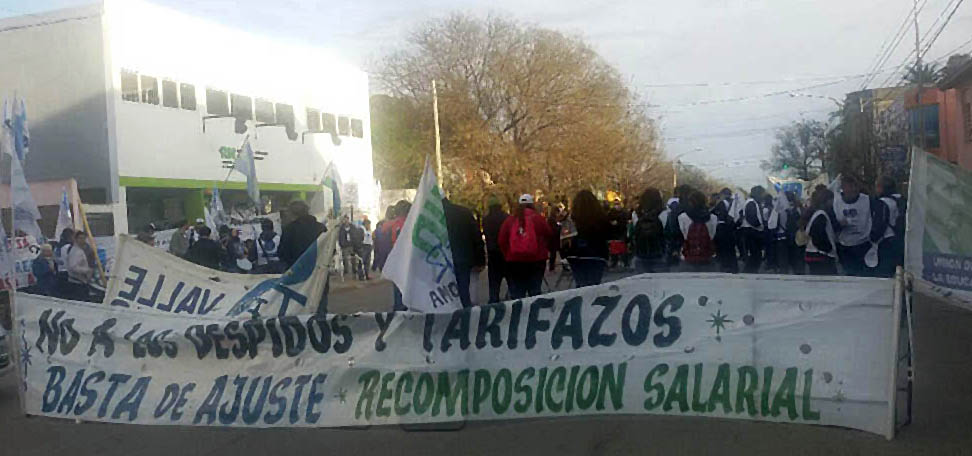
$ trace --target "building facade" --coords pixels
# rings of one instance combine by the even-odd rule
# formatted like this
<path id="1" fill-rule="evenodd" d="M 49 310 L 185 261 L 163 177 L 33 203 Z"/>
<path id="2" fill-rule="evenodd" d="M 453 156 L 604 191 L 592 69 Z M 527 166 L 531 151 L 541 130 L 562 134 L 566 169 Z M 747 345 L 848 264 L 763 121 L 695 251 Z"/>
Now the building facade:
<path id="1" fill-rule="evenodd" d="M 245 177 L 228 169 L 244 140 L 248 138 L 257 154 L 256 168 L 265 210 L 276 211 L 293 198 L 308 198 L 323 190 L 320 183 L 327 166 L 334 164 L 354 198 L 343 202 L 359 213 L 373 213 L 379 200 L 373 178 L 367 74 L 324 49 L 259 36 L 136 0 L 107 0 L 102 4 L 0 21 L 0 52 L 6 54 L 0 73 L 0 89 L 27 100 L 32 145 L 25 167 L 28 180 L 76 178 L 83 202 L 105 207 L 115 233 L 134 232 L 147 223 L 168 226 L 179 220 L 200 218 L 212 188 L 220 187 L 226 208 L 245 202 Z"/>

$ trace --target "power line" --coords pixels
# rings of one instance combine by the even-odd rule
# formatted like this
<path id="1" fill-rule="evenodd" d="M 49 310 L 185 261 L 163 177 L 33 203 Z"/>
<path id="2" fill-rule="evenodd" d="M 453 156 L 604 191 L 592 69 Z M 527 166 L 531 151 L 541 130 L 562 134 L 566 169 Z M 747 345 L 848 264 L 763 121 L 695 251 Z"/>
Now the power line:
<path id="1" fill-rule="evenodd" d="M 921 55 L 925 54 L 944 29 L 948 22 L 957 10 L 963 0 L 958 0 L 951 12 L 946 20 L 938 30 L 933 38 L 929 39 L 933 29 L 945 16 L 949 9 L 956 0 L 950 0 L 943 10 L 932 24 L 926 31 L 919 41 L 919 48 L 922 48 Z M 916 55 L 916 49 L 912 49 L 894 71 L 880 85 L 885 86 L 893 80 L 897 74 L 901 77 L 898 81 L 906 79 L 901 72 L 905 67 L 911 63 L 912 57 Z M 930 62 L 936 62 L 948 58 L 954 51 L 959 49 L 972 41 L 972 40 L 945 54 L 941 57 Z"/>
<path id="2" fill-rule="evenodd" d="M 874 64 L 868 67 L 872 69 L 868 71 L 869 75 L 862 84 L 859 90 L 865 89 L 869 83 L 873 81 L 877 69 L 884 65 L 889 58 L 900 43 L 907 28 L 909 20 L 913 14 L 916 16 L 927 3 L 927 0 L 925 0 L 917 10 L 909 9 L 908 13 L 895 33 L 890 40 L 886 40 L 882 45 Z M 893 46 L 890 44 L 893 42 Z"/>
<path id="3" fill-rule="evenodd" d="M 942 32 L 948 24 L 961 4 L 962 4 L 964 0 L 957 0 L 956 4 L 952 9 L 948 16 L 945 20 L 932 38 L 925 46 L 920 53 L 925 54 L 937 40 Z"/>

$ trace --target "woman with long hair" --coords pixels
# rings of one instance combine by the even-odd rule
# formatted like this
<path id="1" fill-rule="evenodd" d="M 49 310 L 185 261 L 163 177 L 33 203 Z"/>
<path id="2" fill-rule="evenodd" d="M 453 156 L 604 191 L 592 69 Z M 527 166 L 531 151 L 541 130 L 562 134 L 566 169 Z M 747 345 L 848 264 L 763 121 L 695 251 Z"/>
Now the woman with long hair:
<path id="1" fill-rule="evenodd" d="M 666 208 L 661 192 L 657 188 L 649 187 L 640 196 L 637 209 L 637 219 L 633 231 L 633 239 L 636 269 L 640 273 L 647 273 L 668 272 L 669 268 L 665 256 L 665 242 L 664 227 L 660 215 Z"/>
<path id="2" fill-rule="evenodd" d="M 507 218 L 501 226 L 499 237 L 499 245 L 506 261 L 510 294 L 512 300 L 540 294 L 547 259 L 549 254 L 548 245 L 553 233 L 545 218 L 535 210 L 533 195 L 525 194 L 519 198 L 519 203 L 513 215 Z"/>
<path id="3" fill-rule="evenodd" d="M 565 256 L 570 266 L 575 281 L 578 287 L 600 285 L 609 255 L 608 245 L 611 235 L 611 226 L 607 216 L 601 204 L 593 193 L 588 190 L 582 190 L 576 194 L 571 205 L 573 210 L 572 219 L 576 228 L 576 235 L 571 237 L 566 240 Z"/>
<path id="4" fill-rule="evenodd" d="M 808 241 L 806 246 L 805 261 L 811 275 L 837 275 L 836 263 L 837 257 L 837 250 L 836 237 L 830 216 L 827 209 L 833 205 L 834 193 L 826 188 L 819 188 L 812 194 L 810 204 L 800 220 L 800 227 L 808 234 Z"/>

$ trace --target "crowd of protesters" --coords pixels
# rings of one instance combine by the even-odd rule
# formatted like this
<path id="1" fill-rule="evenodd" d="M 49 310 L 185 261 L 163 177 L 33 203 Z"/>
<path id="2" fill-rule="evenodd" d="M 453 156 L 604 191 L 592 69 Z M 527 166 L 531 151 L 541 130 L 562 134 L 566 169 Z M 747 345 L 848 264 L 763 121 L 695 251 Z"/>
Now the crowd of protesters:
<path id="1" fill-rule="evenodd" d="M 581 190 L 569 201 L 536 203 L 532 194 L 522 194 L 508 213 L 498 198 L 490 197 L 484 217 L 445 198 L 443 205 L 460 301 L 465 306 L 472 305 L 479 273 L 487 269 L 489 302 L 540 295 L 546 271 L 560 266 L 569 272 L 578 287 L 600 284 L 607 269 L 642 273 L 697 272 L 798 274 L 891 277 L 903 261 L 906 203 L 892 178 L 881 177 L 874 187 L 874 196 L 867 194 L 861 180 L 845 175 L 836 193 L 822 184 L 814 189 L 806 202 L 790 191 L 770 196 L 762 186 L 753 187 L 745 198 L 726 189 L 710 196 L 688 186 L 678 186 L 667 201 L 658 188 L 647 188 L 626 208 L 620 199 L 601 201 L 589 190 Z M 241 241 L 239 229 L 221 225 L 215 234 L 202 220 L 180 223 L 169 242 L 170 253 L 205 267 L 233 273 L 279 274 L 287 270 L 327 228 L 309 213 L 307 203 L 297 200 L 286 208 L 291 221 L 279 233 L 271 220 L 263 218 L 257 238 Z M 81 300 L 92 300 L 91 284 L 96 272 L 95 255 L 86 233 L 65 229 L 58 242 L 43 246 L 32 266 L 35 293 Z M 389 207 L 373 230 L 366 216 L 355 224 L 345 215 L 337 225 L 340 269 L 361 281 L 371 280 L 374 271 L 380 271 L 402 230 L 411 205 L 406 200 Z M 138 233 L 137 240 L 154 245 L 155 226 L 149 225 Z M 394 309 L 405 309 L 398 288 L 394 291 Z M 507 282 L 508 296 L 500 295 L 502 282 Z"/>
<path id="2" fill-rule="evenodd" d="M 837 275 L 890 277 L 903 262 L 905 201 L 891 178 L 883 177 L 875 184 L 873 196 L 865 192 L 862 182 L 852 176 L 845 176 L 836 193 L 822 185 L 813 190 L 807 202 L 791 191 L 772 196 L 761 186 L 753 187 L 745 199 L 727 189 L 709 196 L 689 186 L 679 186 L 667 201 L 658 188 L 647 188 L 626 208 L 621 200 L 601 201 L 589 189 L 578 192 L 572 200 L 552 205 L 546 202 L 536 204 L 531 194 L 521 195 L 508 213 L 497 198 L 491 197 L 481 221 L 467 209 L 445 201 L 446 218 L 462 303 L 469 306 L 469 282 L 471 274 L 487 267 L 489 302 L 540 295 L 545 272 L 560 266 L 569 271 L 577 287 L 600 284 L 607 269 L 642 273 L 699 272 Z M 374 268 L 379 270 L 408 212 L 408 203 L 402 202 L 389 209 L 374 233 L 376 258 Z M 502 282 L 507 282 L 508 296 L 501 296 Z M 404 309 L 396 289 L 396 309 Z"/>

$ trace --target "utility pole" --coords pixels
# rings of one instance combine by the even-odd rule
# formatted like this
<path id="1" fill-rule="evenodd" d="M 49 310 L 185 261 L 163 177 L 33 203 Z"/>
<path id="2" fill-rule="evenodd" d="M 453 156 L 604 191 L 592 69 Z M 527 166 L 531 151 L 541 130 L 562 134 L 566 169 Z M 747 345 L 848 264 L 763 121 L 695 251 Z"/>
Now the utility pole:
<path id="1" fill-rule="evenodd" d="M 918 120 L 917 133 L 919 136 L 919 145 L 924 151 L 925 145 L 925 138 L 923 112 L 921 104 L 921 94 L 923 86 L 922 61 L 919 33 L 918 10 L 918 0 L 913 0 L 913 18 L 915 34 L 915 51 L 916 55 L 915 72 L 917 79 L 917 87 L 915 99 Z"/>
<path id="2" fill-rule="evenodd" d="M 433 78 L 432 82 L 433 102 L 434 130 L 435 132 L 435 143 L 436 165 L 438 182 L 440 187 L 443 187 L 444 182 L 443 181 L 441 155 L 441 150 L 438 107 L 437 96 L 436 82 Z"/>

